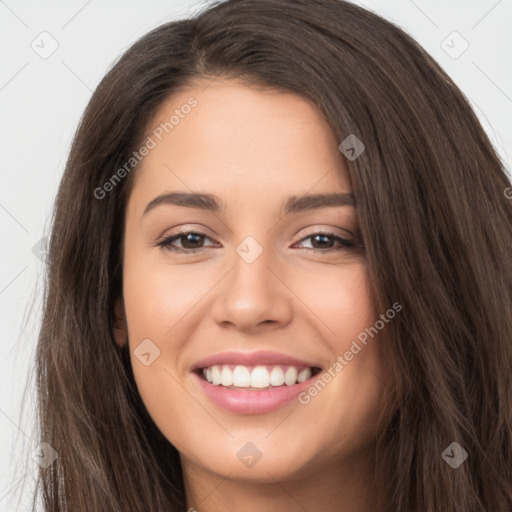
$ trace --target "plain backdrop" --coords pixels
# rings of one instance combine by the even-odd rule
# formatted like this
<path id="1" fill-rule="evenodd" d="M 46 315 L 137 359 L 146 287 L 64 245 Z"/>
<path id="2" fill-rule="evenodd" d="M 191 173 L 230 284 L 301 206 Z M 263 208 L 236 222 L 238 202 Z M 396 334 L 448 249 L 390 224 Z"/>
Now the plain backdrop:
<path id="1" fill-rule="evenodd" d="M 47 236 L 52 205 L 78 121 L 94 89 L 115 60 L 138 38 L 162 23 L 190 15 L 208 5 L 207 1 L 168 0 L 132 1 L 67 0 L 27 1 L 0 0 L 0 43 L 2 48 L 0 72 L 0 220 L 1 236 L 0 269 L 0 312 L 1 316 L 0 373 L 0 512 L 18 510 L 14 500 L 21 493 L 20 480 L 27 471 L 31 479 L 37 468 L 30 451 L 36 448 L 33 407 L 34 386 L 28 379 L 34 366 L 34 353 L 41 314 L 43 237 Z M 509 169 L 512 153 L 512 75 L 509 62 L 512 46 L 512 0 L 368 0 L 354 2 L 369 8 L 400 26 L 415 38 L 449 74 L 468 98 L 497 150 Z M 26 406 L 22 415 L 21 403 L 25 393 Z"/>

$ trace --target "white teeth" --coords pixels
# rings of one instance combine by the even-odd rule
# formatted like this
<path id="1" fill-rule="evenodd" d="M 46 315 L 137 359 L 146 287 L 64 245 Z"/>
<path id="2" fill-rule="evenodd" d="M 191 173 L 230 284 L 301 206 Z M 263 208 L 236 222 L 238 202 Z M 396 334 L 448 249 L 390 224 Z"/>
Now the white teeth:
<path id="1" fill-rule="evenodd" d="M 295 384 L 297 380 L 297 370 L 296 368 L 292 366 L 287 369 L 285 374 L 284 376 L 285 384 L 289 386 Z"/>
<path id="2" fill-rule="evenodd" d="M 298 373 L 297 380 L 299 383 L 303 382 L 308 379 L 312 376 L 312 373 L 310 368 L 304 368 Z"/>
<path id="3" fill-rule="evenodd" d="M 251 375 L 248 369 L 244 366 L 239 365 L 234 368 L 233 374 L 233 385 L 236 387 L 250 387 L 251 383 Z"/>
<path id="4" fill-rule="evenodd" d="M 231 386 L 233 383 L 233 373 L 229 368 L 228 366 L 224 366 L 221 373 L 221 384 L 226 387 Z"/>
<path id="5" fill-rule="evenodd" d="M 274 367 L 270 373 L 270 384 L 273 386 L 279 386 L 283 385 L 285 380 L 284 378 L 284 374 L 283 370 L 279 367 Z"/>
<path id="6" fill-rule="evenodd" d="M 212 381 L 211 383 L 215 385 L 219 385 L 221 382 L 221 374 L 218 366 L 217 365 L 213 365 L 215 366 L 211 367 L 211 375 Z"/>
<path id="7" fill-rule="evenodd" d="M 285 385 L 289 386 L 306 381 L 312 376 L 312 372 L 311 368 L 302 368 L 299 370 L 293 366 L 280 366 L 268 367 L 261 365 L 253 367 L 248 367 L 241 365 L 236 365 L 232 371 L 232 365 L 215 365 L 203 369 L 203 374 L 208 382 L 214 385 L 221 385 L 227 387 L 250 388 L 263 389 L 271 387 L 276 387 Z"/>
<path id="8" fill-rule="evenodd" d="M 251 387 L 258 388 L 267 388 L 270 384 L 270 378 L 269 373 L 264 366 L 256 366 L 253 370 L 251 374 Z"/>

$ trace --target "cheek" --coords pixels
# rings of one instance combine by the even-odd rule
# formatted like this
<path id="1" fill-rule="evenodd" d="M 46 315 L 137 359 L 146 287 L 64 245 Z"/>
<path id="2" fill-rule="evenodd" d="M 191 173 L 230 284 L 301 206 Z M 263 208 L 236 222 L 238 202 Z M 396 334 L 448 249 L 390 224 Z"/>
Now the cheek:
<path id="1" fill-rule="evenodd" d="M 138 339 L 153 336 L 158 339 L 165 337 L 169 340 L 173 340 L 172 330 L 181 327 L 183 320 L 186 324 L 194 314 L 194 307 L 205 295 L 215 282 L 214 275 L 210 279 L 196 268 L 176 265 L 171 266 L 162 263 L 146 262 L 142 258 L 135 262 L 126 261 L 123 292 L 130 335 L 134 341 Z"/>
<path id="2" fill-rule="evenodd" d="M 182 271 L 183 267 L 166 265 L 134 251 L 124 259 L 123 291 L 131 359 L 134 376 L 141 397 L 152 416 L 165 417 L 175 405 L 178 410 L 181 405 L 182 392 L 175 379 L 181 379 L 177 372 L 177 363 L 181 346 L 187 341 L 183 333 L 189 323 L 195 316 L 194 306 L 204 295 L 205 283 L 201 283 L 198 273 Z"/>
<path id="3" fill-rule="evenodd" d="M 375 322 L 376 313 L 370 284 L 364 262 L 342 266 L 336 271 L 329 267 L 324 268 L 321 272 L 317 270 L 315 276 L 309 275 L 309 279 L 297 280 L 295 284 L 299 287 L 297 293 L 303 300 L 318 319 L 318 323 L 322 325 L 322 333 L 332 348 L 338 353 L 344 352 L 350 344 L 352 338 Z"/>
<path id="4" fill-rule="evenodd" d="M 322 334 L 332 353 L 332 362 L 323 374 L 320 374 L 316 385 L 309 396 L 304 396 L 305 407 L 309 412 L 310 417 L 314 417 L 319 430 L 325 429 L 329 433 L 324 436 L 333 440 L 349 434 L 352 440 L 353 449 L 371 440 L 375 433 L 376 418 L 379 413 L 384 381 L 382 361 L 382 349 L 378 335 L 368 336 L 369 329 L 373 327 L 378 317 L 375 307 L 371 287 L 364 263 L 341 268 L 337 273 L 318 274 L 313 287 L 309 287 L 306 295 L 305 283 L 302 284 L 302 296 L 307 297 L 307 305 L 319 318 L 317 324 L 322 326 Z M 340 449 L 344 442 L 340 441 Z"/>

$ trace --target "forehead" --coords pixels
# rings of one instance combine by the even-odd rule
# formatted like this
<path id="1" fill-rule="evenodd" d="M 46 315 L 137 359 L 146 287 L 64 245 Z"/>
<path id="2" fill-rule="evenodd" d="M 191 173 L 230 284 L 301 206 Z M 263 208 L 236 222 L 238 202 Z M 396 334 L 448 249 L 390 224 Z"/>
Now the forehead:
<path id="1" fill-rule="evenodd" d="M 274 198 L 290 195 L 351 190 L 350 178 L 338 148 L 338 143 L 330 126 L 313 103 L 296 94 L 274 90 L 259 90 L 233 80 L 204 80 L 176 93 L 163 104 L 148 127 L 146 136 L 153 140 L 152 148 L 138 166 L 131 200 L 141 205 L 160 193 L 178 189 L 184 191 L 207 191 L 220 197 L 225 197 L 228 204 L 235 202 L 262 207 Z"/>

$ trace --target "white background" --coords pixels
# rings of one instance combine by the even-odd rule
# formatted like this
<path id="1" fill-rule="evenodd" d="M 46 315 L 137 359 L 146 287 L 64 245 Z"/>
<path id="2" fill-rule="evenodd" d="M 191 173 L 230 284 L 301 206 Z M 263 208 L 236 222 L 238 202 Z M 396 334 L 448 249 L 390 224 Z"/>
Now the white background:
<path id="1" fill-rule="evenodd" d="M 32 248 L 47 234 L 52 205 L 77 123 L 94 89 L 115 60 L 138 38 L 162 23 L 190 15 L 207 5 L 207 1 L 166 0 L 101 2 L 97 0 L 26 1 L 0 0 L 0 42 L 2 49 L 0 72 L 0 141 L 2 150 L 0 164 L 0 223 L 2 248 L 0 254 L 0 312 L 1 316 L 0 371 L 0 512 L 14 511 L 13 499 L 20 493 L 19 481 L 28 467 L 29 475 L 35 471 L 35 462 L 30 459 L 30 450 L 36 447 L 32 406 L 33 382 L 28 382 L 25 415 L 21 410 L 21 402 L 33 362 L 41 305 L 42 264 Z M 399 25 L 419 41 L 456 82 L 470 101 L 497 150 L 509 169 L 512 155 L 512 74 L 510 69 L 512 0 L 369 0 L 353 2 L 367 7 Z M 58 44 L 57 50 L 47 59 L 42 58 L 30 47 L 34 40 L 36 45 L 46 30 Z M 450 56 L 442 47 L 450 44 L 452 54 L 461 48 L 462 40 L 453 35 L 441 44 L 455 30 L 470 46 L 457 59 Z M 44 47 L 49 48 L 51 42 L 48 38 Z"/>

